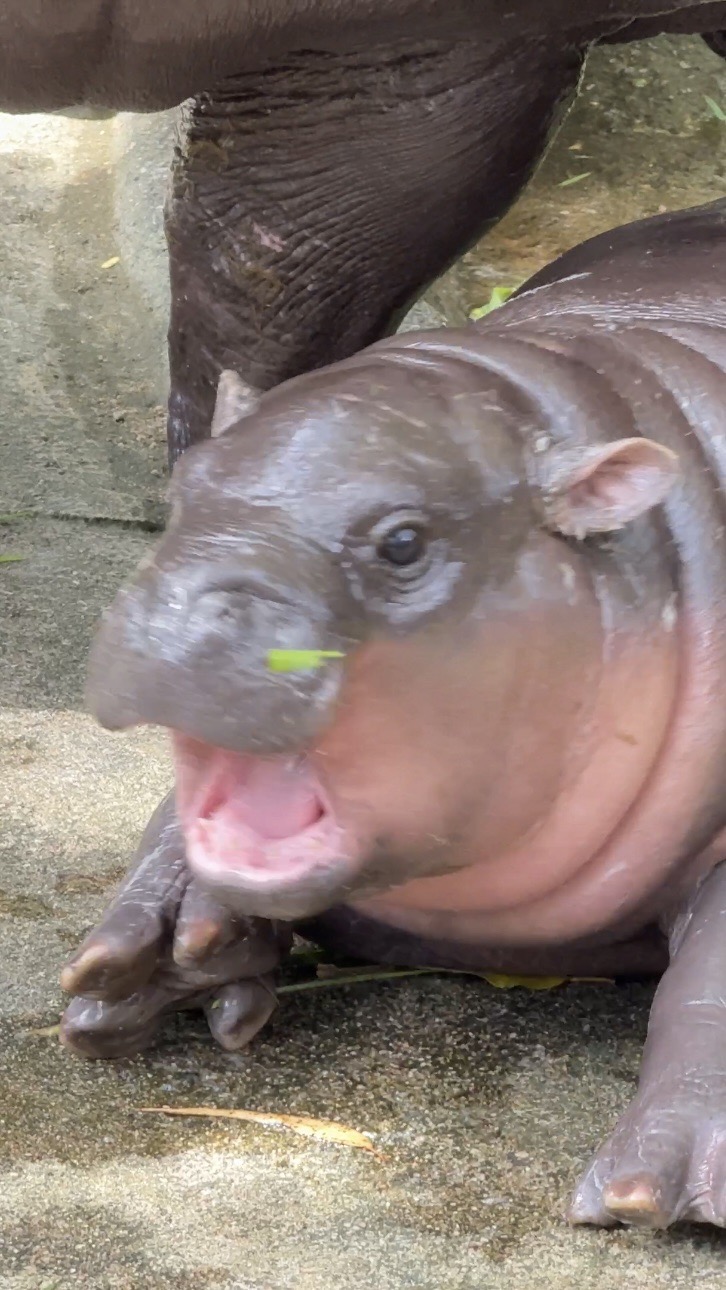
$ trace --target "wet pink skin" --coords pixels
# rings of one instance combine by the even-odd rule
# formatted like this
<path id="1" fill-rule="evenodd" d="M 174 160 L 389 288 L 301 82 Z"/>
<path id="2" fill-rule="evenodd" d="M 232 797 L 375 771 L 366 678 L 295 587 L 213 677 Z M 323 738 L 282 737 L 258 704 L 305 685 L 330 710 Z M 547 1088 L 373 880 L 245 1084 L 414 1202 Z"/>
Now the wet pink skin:
<path id="1" fill-rule="evenodd" d="M 336 820 L 327 795 L 308 758 L 292 756 L 261 758 L 216 748 L 175 732 L 173 742 L 176 777 L 176 800 L 191 863 L 198 874 L 212 884 L 224 883 L 229 875 L 243 875 L 247 885 L 262 892 L 280 890 L 319 870 L 334 868 L 336 872 L 351 867 L 343 832 Z"/>
<path id="2" fill-rule="evenodd" d="M 500 616 L 494 604 L 482 606 L 481 627 L 455 641 L 437 636 L 363 645 L 351 655 L 335 716 L 314 745 L 297 756 L 258 758 L 217 749 L 178 734 L 174 735 L 178 805 L 193 873 L 213 887 L 242 890 L 252 913 L 283 912 L 292 893 L 300 917 L 342 898 L 378 919 L 429 938 L 455 934 L 463 942 L 536 943 L 559 937 L 573 939 L 643 906 L 662 877 L 662 849 L 671 843 L 682 801 L 671 789 L 669 811 L 659 796 L 659 781 L 673 777 L 674 758 L 682 759 L 681 778 L 689 774 L 678 713 L 680 689 L 687 684 L 681 627 L 668 602 L 610 640 L 576 555 L 565 565 L 560 547 L 540 538 L 535 549 L 524 553 Z M 644 811 L 660 819 L 642 852 L 634 846 L 631 826 Z M 568 593 L 534 603 L 529 591 L 532 580 L 548 575 Z M 619 858 L 629 848 L 627 871 Z"/>

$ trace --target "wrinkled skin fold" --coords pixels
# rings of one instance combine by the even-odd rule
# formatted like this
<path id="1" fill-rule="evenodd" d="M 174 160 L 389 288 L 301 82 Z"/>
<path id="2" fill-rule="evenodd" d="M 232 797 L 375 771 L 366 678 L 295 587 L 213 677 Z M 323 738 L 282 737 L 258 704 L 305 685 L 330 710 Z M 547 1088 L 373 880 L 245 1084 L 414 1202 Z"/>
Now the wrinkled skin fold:
<path id="1" fill-rule="evenodd" d="M 105 726 L 121 730 L 146 721 L 171 730 L 178 781 L 142 840 L 135 870 L 63 976 L 72 999 L 62 1024 L 65 1043 L 88 1056 L 114 1055 L 148 1043 L 160 1016 L 173 1007 L 206 1005 L 211 1025 L 221 1010 L 226 1047 L 246 1044 L 272 1012 L 271 980 L 295 926 L 330 948 L 368 961 L 544 974 L 661 973 L 636 1100 L 578 1184 L 569 1215 L 573 1222 L 664 1227 L 680 1218 L 726 1226 L 724 1159 L 726 728 L 720 697 L 726 677 L 726 527 L 724 423 L 726 400 L 726 201 L 655 218 L 591 239 L 541 272 L 502 309 L 470 328 L 406 334 L 260 395 L 231 371 L 221 381 L 210 441 L 188 452 L 175 470 L 170 528 L 107 613 L 94 645 L 89 684 L 90 707 Z M 265 661 L 272 650 L 329 649 L 334 656 L 317 669 L 276 674 Z"/>

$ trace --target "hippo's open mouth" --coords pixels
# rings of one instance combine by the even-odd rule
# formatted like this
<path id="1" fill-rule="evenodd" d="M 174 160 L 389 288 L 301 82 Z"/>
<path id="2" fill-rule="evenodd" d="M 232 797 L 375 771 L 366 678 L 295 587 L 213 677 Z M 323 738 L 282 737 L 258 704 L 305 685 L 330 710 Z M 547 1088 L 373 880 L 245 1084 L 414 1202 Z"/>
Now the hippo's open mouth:
<path id="1" fill-rule="evenodd" d="M 177 808 L 185 836 L 190 867 L 197 876 L 215 886 L 268 896 L 307 886 L 327 886 L 344 861 L 343 832 L 335 817 L 328 798 L 308 758 L 289 756 L 263 757 L 237 753 L 174 732 L 173 739 L 176 770 Z M 253 904 L 248 913 L 260 912 Z"/>

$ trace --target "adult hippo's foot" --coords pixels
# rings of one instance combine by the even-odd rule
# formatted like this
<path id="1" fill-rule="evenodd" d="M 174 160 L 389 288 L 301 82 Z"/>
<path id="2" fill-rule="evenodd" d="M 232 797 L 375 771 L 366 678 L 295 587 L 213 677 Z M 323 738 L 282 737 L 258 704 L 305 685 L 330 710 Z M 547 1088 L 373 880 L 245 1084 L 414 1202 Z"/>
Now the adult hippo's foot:
<path id="1" fill-rule="evenodd" d="M 678 1219 L 726 1226 L 726 864 L 722 864 L 705 880 L 674 929 L 671 938 L 672 963 L 659 985 L 651 1014 L 638 1094 L 612 1135 L 594 1159 L 575 1192 L 569 1214 L 571 1222 L 611 1226 L 617 1222 L 663 1229 Z"/>
<path id="2" fill-rule="evenodd" d="M 292 940 L 287 927 L 254 919 L 235 919 L 197 886 L 186 869 L 184 846 L 171 795 L 161 803 L 144 832 L 134 865 L 103 918 L 65 968 L 62 978 L 63 989 L 74 996 L 62 1019 L 61 1036 L 65 1045 L 83 1056 L 112 1059 L 139 1051 L 152 1041 L 164 1016 L 171 1011 L 197 1007 L 204 1009 L 213 1036 L 227 1051 L 243 1048 L 267 1021 L 276 1006 L 273 973 Z"/>
<path id="3" fill-rule="evenodd" d="M 492 42 L 472 18 L 459 43 L 400 39 L 387 47 L 361 46 L 357 53 L 297 52 L 254 73 L 238 76 L 192 102 L 165 216 L 171 277 L 169 445 L 171 458 L 208 434 L 221 370 L 234 368 L 250 385 L 266 390 L 283 380 L 348 356 L 392 330 L 419 293 L 506 211 L 532 173 L 577 86 L 585 53 L 562 40 L 521 40 L 514 47 Z"/>

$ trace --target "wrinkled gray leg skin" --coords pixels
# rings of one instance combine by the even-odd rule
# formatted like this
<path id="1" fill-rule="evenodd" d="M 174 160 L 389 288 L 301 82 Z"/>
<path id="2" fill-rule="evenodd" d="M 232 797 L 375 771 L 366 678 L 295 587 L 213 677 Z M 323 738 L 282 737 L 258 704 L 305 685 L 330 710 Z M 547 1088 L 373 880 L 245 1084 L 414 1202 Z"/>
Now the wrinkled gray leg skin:
<path id="1" fill-rule="evenodd" d="M 352 53 L 292 52 L 284 61 L 235 78 L 192 102 L 176 161 L 166 215 L 171 281 L 169 441 L 171 458 L 208 435 L 217 381 L 223 368 L 233 368 L 260 390 L 349 355 L 391 331 L 417 296 L 507 210 L 532 173 L 578 85 L 585 53 L 552 41 L 521 42 L 514 48 L 489 45 L 473 21 L 459 44 L 406 41 Z"/>
<path id="2" fill-rule="evenodd" d="M 657 990 L 650 1018 L 637 1095 L 609 1139 L 594 1158 L 576 1190 L 568 1216 L 571 1222 L 609 1226 L 622 1223 L 662 1229 L 681 1219 L 726 1227 L 726 864 L 722 864 L 707 877 L 677 919 L 671 933 L 671 963 Z"/>
<path id="3" fill-rule="evenodd" d="M 158 807 L 144 832 L 133 866 L 102 919 L 64 969 L 61 980 L 64 990 L 73 997 L 62 1018 L 61 1041 L 77 1054 L 93 1058 L 116 1058 L 136 1053 L 152 1042 L 164 1016 L 174 1010 L 202 1007 L 214 1038 L 229 1052 L 244 1047 L 267 1022 L 276 1005 L 273 973 L 291 944 L 291 932 L 285 925 L 233 917 L 196 885 L 187 870 L 183 838 L 171 793 Z"/>

